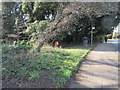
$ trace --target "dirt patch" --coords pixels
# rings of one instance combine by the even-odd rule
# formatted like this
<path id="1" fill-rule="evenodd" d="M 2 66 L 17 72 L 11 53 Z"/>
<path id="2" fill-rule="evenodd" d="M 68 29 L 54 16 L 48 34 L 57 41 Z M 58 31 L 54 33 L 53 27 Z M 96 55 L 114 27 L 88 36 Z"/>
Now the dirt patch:
<path id="1" fill-rule="evenodd" d="M 50 78 L 48 75 L 52 73 L 54 71 L 44 71 L 44 72 L 39 79 L 37 79 L 30 81 L 25 78 L 21 79 L 13 78 L 8 81 L 7 80 L 3 80 L 2 83 L 2 88 L 50 88 L 54 87 L 53 84 L 53 79 L 55 78 Z"/>

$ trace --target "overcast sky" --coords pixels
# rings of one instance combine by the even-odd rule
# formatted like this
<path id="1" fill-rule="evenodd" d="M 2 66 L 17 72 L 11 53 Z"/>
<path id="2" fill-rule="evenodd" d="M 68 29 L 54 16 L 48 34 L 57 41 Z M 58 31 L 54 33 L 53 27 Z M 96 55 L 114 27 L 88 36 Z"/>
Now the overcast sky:
<path id="1" fill-rule="evenodd" d="M 114 30 L 114 32 L 120 33 L 120 22 L 118 25 Z"/>

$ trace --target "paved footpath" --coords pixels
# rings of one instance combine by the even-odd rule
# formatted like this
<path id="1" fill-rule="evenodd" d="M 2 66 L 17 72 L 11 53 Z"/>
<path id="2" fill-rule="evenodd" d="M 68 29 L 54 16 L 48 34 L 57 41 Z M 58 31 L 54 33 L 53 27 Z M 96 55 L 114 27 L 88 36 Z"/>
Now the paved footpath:
<path id="1" fill-rule="evenodd" d="M 105 43 L 104 43 L 97 45 L 86 57 L 86 59 L 83 63 L 82 61 L 82 65 L 79 70 L 78 73 L 75 74 L 71 79 L 69 85 L 68 83 L 68 88 L 118 88 L 118 55 L 114 50 L 111 44 Z"/>

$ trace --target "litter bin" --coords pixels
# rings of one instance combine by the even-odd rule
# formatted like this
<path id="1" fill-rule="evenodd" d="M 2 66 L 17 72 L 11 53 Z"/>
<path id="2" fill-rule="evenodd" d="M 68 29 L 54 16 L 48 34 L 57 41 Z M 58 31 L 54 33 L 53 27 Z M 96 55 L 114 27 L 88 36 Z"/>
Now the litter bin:
<path id="1" fill-rule="evenodd" d="M 88 39 L 89 38 L 85 37 L 83 39 L 83 46 L 86 47 L 88 46 Z"/>

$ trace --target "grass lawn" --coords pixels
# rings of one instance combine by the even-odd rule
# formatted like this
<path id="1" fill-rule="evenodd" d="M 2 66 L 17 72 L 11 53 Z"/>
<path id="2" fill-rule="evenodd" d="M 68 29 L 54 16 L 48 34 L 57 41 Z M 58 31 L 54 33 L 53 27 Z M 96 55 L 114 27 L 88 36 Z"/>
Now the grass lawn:
<path id="1" fill-rule="evenodd" d="M 120 38 L 113 38 L 111 39 L 107 39 L 110 40 L 118 40 Z"/>
<path id="2" fill-rule="evenodd" d="M 55 48 L 48 46 L 44 46 L 41 51 L 41 53 L 27 54 L 23 52 L 24 53 L 18 53 L 17 55 L 15 50 L 15 55 L 13 50 L 8 50 L 7 46 L 3 48 L 3 61 L 2 65 L 3 75 L 2 77 L 3 81 L 3 86 L 6 87 L 6 82 L 14 83 L 17 87 L 36 87 L 41 88 L 39 87 L 45 88 L 43 87 L 50 88 L 54 87 L 58 88 L 62 86 L 69 80 L 72 73 L 72 72 L 77 70 L 78 69 L 77 66 L 82 59 L 83 61 L 83 57 L 88 53 L 91 48 L 92 47 L 87 47 L 87 48 L 80 46 L 76 46 L 68 48 Z M 12 82 L 16 80 L 14 79 L 17 79 L 16 82 Z M 17 85 L 16 83 L 17 81 Z M 44 85 L 45 83 L 45 87 Z M 22 84 L 23 83 L 25 84 Z"/>

